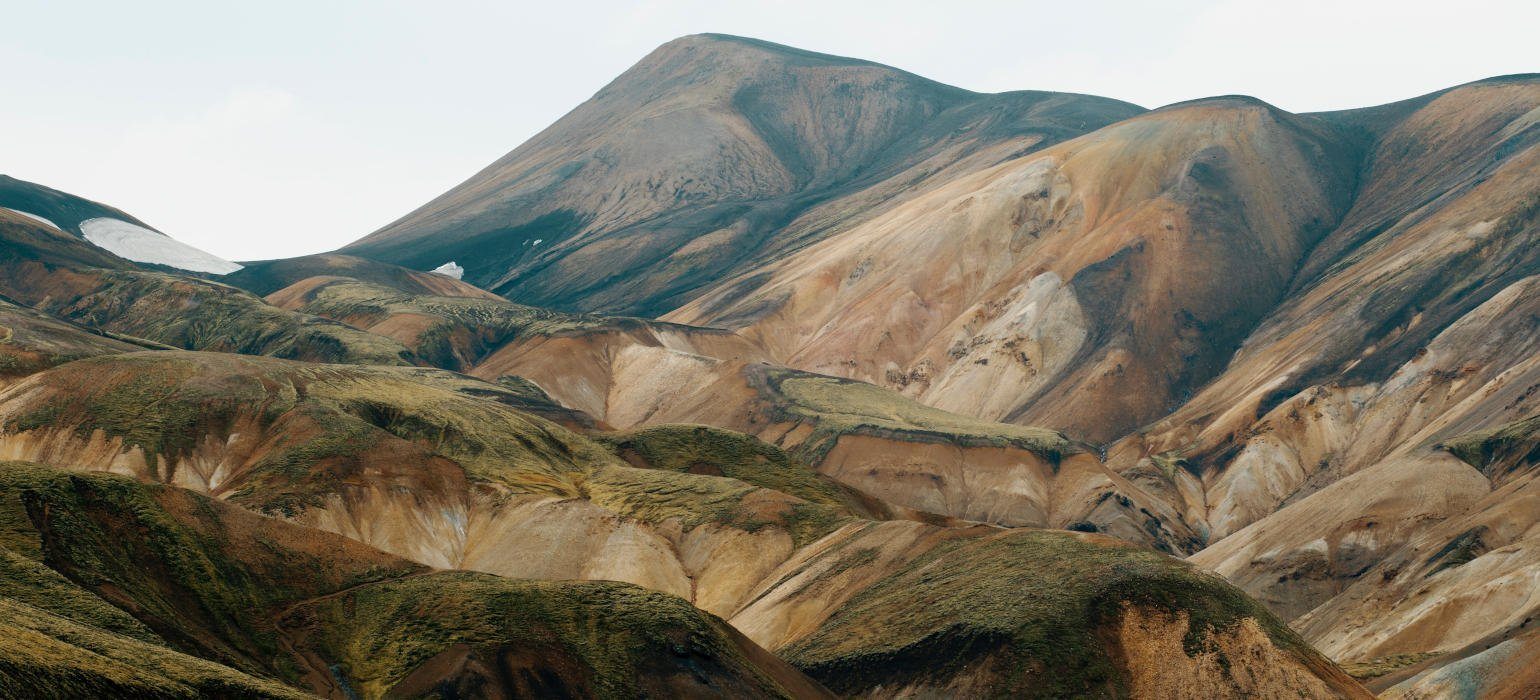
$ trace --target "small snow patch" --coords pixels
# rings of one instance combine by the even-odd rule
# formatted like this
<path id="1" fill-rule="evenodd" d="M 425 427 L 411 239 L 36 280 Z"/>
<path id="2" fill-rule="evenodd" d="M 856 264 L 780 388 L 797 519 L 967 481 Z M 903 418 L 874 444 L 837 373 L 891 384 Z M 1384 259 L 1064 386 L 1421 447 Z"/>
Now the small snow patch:
<path id="1" fill-rule="evenodd" d="M 452 260 L 430 271 L 434 273 L 450 277 L 457 280 L 463 279 L 464 268 Z"/>
<path id="2" fill-rule="evenodd" d="M 28 212 L 1 206 L 0 208 L 33 220 L 55 230 L 61 230 L 59 226 L 47 218 Z"/>
<path id="3" fill-rule="evenodd" d="M 185 270 L 222 274 L 226 274 L 242 269 L 241 265 L 228 261 L 149 229 L 118 219 L 103 217 L 81 221 L 80 228 L 86 240 L 121 257 L 138 262 L 159 264 Z"/>

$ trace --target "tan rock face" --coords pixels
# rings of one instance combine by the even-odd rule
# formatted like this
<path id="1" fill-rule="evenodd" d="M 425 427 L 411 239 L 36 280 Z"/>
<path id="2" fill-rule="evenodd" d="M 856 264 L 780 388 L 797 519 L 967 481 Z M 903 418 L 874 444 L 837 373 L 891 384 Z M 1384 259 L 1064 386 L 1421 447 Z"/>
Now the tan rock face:
<path id="1" fill-rule="evenodd" d="M 1231 630 L 1205 638 L 1197 654 L 1188 654 L 1183 645 L 1189 622 L 1181 617 L 1131 606 L 1125 609 L 1116 630 L 1117 650 L 1130 678 L 1129 696 L 1135 698 L 1207 699 L 1216 698 L 1372 697 L 1338 671 L 1322 675 L 1325 665 L 1296 658 L 1278 649 L 1253 619 L 1244 620 Z"/>
<path id="2" fill-rule="evenodd" d="M 743 317 L 742 308 L 776 305 L 741 331 L 793 366 L 895 386 L 930 403 L 980 417 L 1046 425 L 1094 440 L 1106 440 L 1163 414 L 1178 393 L 1192 389 L 1217 372 L 1228 351 L 1285 291 L 1291 272 L 1308 248 L 1342 212 L 1343 164 L 1321 158 L 1335 138 L 1320 128 L 1255 103 L 1218 101 L 1146 114 L 1046 150 L 928 190 L 915 200 L 767 268 L 753 294 L 729 285 L 668 315 L 670 319 L 715 326 Z M 977 391 L 985 382 L 1006 380 L 992 391 Z"/>

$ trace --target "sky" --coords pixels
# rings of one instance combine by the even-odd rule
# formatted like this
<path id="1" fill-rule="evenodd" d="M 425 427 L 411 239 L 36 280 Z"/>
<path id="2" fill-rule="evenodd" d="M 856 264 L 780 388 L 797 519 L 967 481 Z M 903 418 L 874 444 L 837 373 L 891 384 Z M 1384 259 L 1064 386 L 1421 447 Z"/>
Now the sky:
<path id="1" fill-rule="evenodd" d="M 1104 95 L 1150 107 L 1217 94 L 1250 94 L 1293 112 L 1375 105 L 1494 75 L 1540 71 L 1540 2 L 1508 0 L 1364 2 L 1354 0 L 1101 2 L 838 0 L 755 2 L 668 0 L 633 2 L 350 2 L 325 0 L 244 2 L 0 0 L 5 103 L 0 112 L 0 172 L 116 206 L 180 240 L 233 260 L 265 259 L 328 251 L 370 233 L 454 186 L 560 117 L 658 45 L 686 33 L 715 32 L 756 37 L 811 50 L 869 59 L 978 92 L 1041 88 Z"/>

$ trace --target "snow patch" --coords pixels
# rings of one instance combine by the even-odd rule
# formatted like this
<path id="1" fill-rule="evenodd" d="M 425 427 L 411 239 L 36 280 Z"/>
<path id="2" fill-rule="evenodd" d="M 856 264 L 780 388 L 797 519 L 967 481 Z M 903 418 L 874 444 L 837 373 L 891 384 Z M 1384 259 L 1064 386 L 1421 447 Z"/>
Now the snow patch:
<path id="1" fill-rule="evenodd" d="M 430 272 L 450 277 L 457 280 L 462 279 L 465 269 L 454 261 L 449 261 L 438 267 L 430 271 Z"/>
<path id="2" fill-rule="evenodd" d="M 80 228 L 86 240 L 121 257 L 138 262 L 159 264 L 185 270 L 222 274 L 226 274 L 242 269 L 241 265 L 228 261 L 149 229 L 114 218 L 102 217 L 81 221 Z"/>
<path id="3" fill-rule="evenodd" d="M 14 213 L 33 220 L 55 230 L 62 230 L 59 226 L 47 218 L 28 212 L 6 207 L 0 207 L 0 209 Z"/>

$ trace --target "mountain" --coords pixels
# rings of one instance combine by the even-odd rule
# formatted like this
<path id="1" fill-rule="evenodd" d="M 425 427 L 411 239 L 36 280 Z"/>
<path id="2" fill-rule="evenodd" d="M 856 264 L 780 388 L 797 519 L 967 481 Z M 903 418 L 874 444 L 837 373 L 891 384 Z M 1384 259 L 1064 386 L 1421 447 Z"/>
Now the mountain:
<path id="1" fill-rule="evenodd" d="M 912 75 L 862 86 L 863 109 L 819 110 L 833 101 L 810 86 L 813 73 L 863 74 L 887 69 L 712 35 L 669 43 L 551 128 L 450 193 L 345 250 L 426 268 L 457 256 L 491 265 L 469 268 L 468 278 L 525 303 L 649 314 L 679 325 L 720 329 L 732 342 L 703 343 L 574 327 L 549 336 L 516 337 L 466 370 L 490 380 L 506 374 L 533 379 L 556 399 L 618 427 L 691 420 L 745 431 L 795 453 L 824 472 L 905 507 L 1004 524 L 1091 528 L 1182 553 L 1240 584 L 1338 659 L 1362 663 L 1384 688 L 1481 652 L 1475 645 L 1527 616 L 1457 592 L 1510 585 L 1520 568 L 1409 566 L 1427 548 L 1483 553 L 1530 544 L 1512 531 L 1524 472 L 1493 472 L 1444 448 L 1452 441 L 1540 415 L 1532 390 L 1537 217 L 1540 77 L 1525 74 L 1484 80 L 1383 106 L 1297 115 L 1245 96 L 1214 97 L 1146 111 L 1075 96 L 968 96 L 968 107 L 919 89 Z M 956 417 L 1045 428 L 1078 446 L 1083 473 L 1028 455 L 984 458 L 954 432 L 935 450 L 893 414 L 902 404 L 841 395 L 834 402 L 882 443 L 801 419 L 769 377 L 810 373 L 880 386 Z M 1025 98 L 1099 106 L 1100 122 L 1038 136 L 1049 113 L 1029 111 L 1010 128 L 906 131 L 876 157 L 854 149 L 835 159 L 785 157 L 778 144 L 822 148 L 827 134 L 875 134 L 867 107 L 891 100 L 944 115 Z M 729 198 L 719 186 L 690 211 L 645 186 L 664 170 L 690 187 L 728 181 L 730 168 L 800 173 L 819 199 L 759 230 L 696 214 Z M 774 156 L 699 160 L 694 147 L 719 140 L 675 140 L 650 116 L 706 104 L 712 116 L 742 117 Z M 531 221 L 564 202 L 587 202 L 584 187 L 605 197 L 505 239 L 487 232 L 491 216 Z M 842 175 L 834 163 L 862 168 L 851 184 L 818 188 Z M 739 198 L 761 203 L 774 188 L 739 185 Z M 1432 622 L 1465 608 L 1469 629 Z M 683 82 L 730 98 L 684 97 Z M 752 104 L 742 96 L 777 90 L 775 100 Z M 551 174 L 566 162 L 578 183 Z M 533 237 L 555 246 L 526 253 Z"/>
<path id="2" fill-rule="evenodd" d="M 36 184 L 0 174 L 0 207 L 43 224 L 68 233 L 116 255 L 137 262 L 181 270 L 219 275 L 239 270 L 241 266 L 171 238 L 120 210 Z"/>
<path id="3" fill-rule="evenodd" d="M 1000 693 L 1031 686 L 1039 696 L 1179 686 L 1185 676 L 1211 693 L 1287 692 L 1365 697 L 1356 683 L 1235 588 L 1170 557 L 1099 535 L 970 525 L 890 506 L 817 473 L 793 456 L 744 435 L 696 426 L 662 426 L 620 434 L 574 432 L 525 412 L 491 386 L 455 374 L 398 368 L 329 366 L 228 354 L 164 351 L 96 357 L 48 369 L 0 392 L 0 431 L 9 456 L 51 460 L 62 468 L 26 467 L 16 487 L 27 517 L 11 515 L 44 564 L 140 622 L 181 651 L 248 673 L 271 674 L 322 693 L 347 687 L 369 697 L 491 682 L 495 663 L 524 669 L 511 680 L 585 696 L 820 695 L 819 682 L 845 693 L 878 693 L 894 682 L 906 693 Z M 126 516 L 147 541 L 106 539 Z M 662 593 L 614 583 L 548 583 L 573 579 L 624 580 Z M 1132 650 L 1162 648 L 1159 663 Z M 73 474 L 109 470 L 135 478 Z M 728 620 L 740 634 L 685 601 Z M 754 645 L 785 653 L 787 665 Z M 618 634 L 629 644 L 599 644 Z"/>
<path id="4" fill-rule="evenodd" d="M 870 62 L 814 53 L 751 39 L 710 34 L 684 37 L 655 51 L 556 123 L 443 196 L 340 251 L 423 270 L 454 261 L 465 268 L 465 280 L 520 302 L 566 310 L 658 315 L 698 295 L 704 287 L 822 238 L 835 226 L 872 217 L 906 198 L 923 183 L 979 169 L 1134 115 L 1140 108 L 1105 98 L 1041 92 L 975 94 Z"/>
<path id="5" fill-rule="evenodd" d="M 0 215 L 0 460 L 0 505 L 8 642 L 0 642 L 0 692 L 53 686 L 78 695 L 748 697 L 1527 697 L 1535 694 L 1540 437 L 1540 75 L 1495 77 L 1383 106 L 1298 115 L 1246 96 L 1219 96 L 1147 110 L 1100 97 L 1031 92 L 978 95 L 875 64 L 715 34 L 667 43 L 550 128 L 438 200 L 337 253 L 258 262 L 216 280 L 115 255 L 70 226 L 123 213 L 43 188 Z"/>

